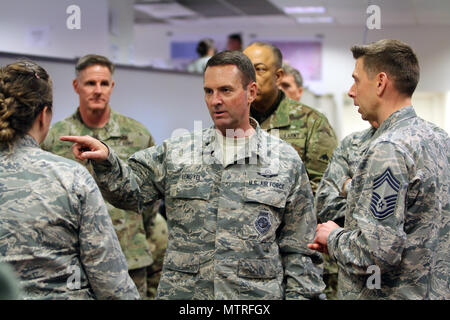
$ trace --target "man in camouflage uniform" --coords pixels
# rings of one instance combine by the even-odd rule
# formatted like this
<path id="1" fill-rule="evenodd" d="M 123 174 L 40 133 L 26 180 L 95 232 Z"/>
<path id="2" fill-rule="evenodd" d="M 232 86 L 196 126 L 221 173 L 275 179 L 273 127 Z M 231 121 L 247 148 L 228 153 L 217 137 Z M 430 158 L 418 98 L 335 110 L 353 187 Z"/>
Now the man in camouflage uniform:
<path id="1" fill-rule="evenodd" d="M 114 86 L 112 75 L 114 71 L 114 66 L 106 57 L 94 55 L 88 55 L 80 59 L 76 67 L 77 76 L 73 83 L 74 89 L 79 96 L 79 107 L 75 113 L 69 117 L 56 123 L 51 129 L 47 138 L 42 145 L 43 149 L 68 158 L 74 159 L 71 149 L 70 144 L 60 141 L 59 137 L 63 135 L 89 135 L 105 141 L 114 148 L 120 158 L 124 160 L 137 151 L 154 145 L 153 137 L 141 123 L 115 112 L 109 105 L 109 98 Z M 137 287 L 142 298 L 153 298 L 158 284 L 167 240 L 167 226 L 165 220 L 159 214 L 155 215 L 144 212 L 145 226 L 143 216 L 135 212 L 118 209 L 107 203 L 108 209 L 116 232 L 127 261 L 130 274 Z M 88 165 L 88 170 L 93 171 Z M 153 210 L 157 210 L 157 205 Z"/>
<path id="2" fill-rule="evenodd" d="M 344 220 L 346 205 L 348 191 L 351 185 L 351 180 L 355 173 L 358 164 L 362 156 L 367 149 L 371 138 L 376 131 L 378 125 L 372 122 L 372 127 L 362 131 L 353 133 L 344 138 L 337 148 L 334 150 L 332 158 L 317 190 L 315 197 L 315 208 L 318 221 L 322 223 L 332 220 L 342 227 L 344 226 Z M 333 300 L 337 299 L 338 268 L 337 264 L 330 259 L 328 255 L 324 255 L 325 264 L 324 269 L 324 280 L 327 286 L 324 292 L 329 300 Z"/>
<path id="3" fill-rule="evenodd" d="M 303 163 L 293 148 L 286 143 L 260 129 L 256 121 L 249 117 L 250 104 L 255 99 L 257 88 L 254 69 L 250 60 L 239 51 L 226 51 L 213 56 L 208 62 L 204 75 L 205 100 L 215 126 L 207 129 L 167 140 L 162 145 L 135 153 L 126 163 L 120 160 L 113 149 L 90 137 L 63 137 L 62 139 L 75 142 L 73 150 L 79 159 L 92 159 L 96 179 L 105 197 L 124 207 L 143 212 L 157 199 L 164 196 L 169 229 L 169 240 L 158 295 L 162 299 L 291 299 L 317 298 L 324 287 L 321 275 L 321 257 L 307 248 L 307 240 L 313 238 L 316 218 L 314 214 L 312 193 Z"/>
<path id="4" fill-rule="evenodd" d="M 381 40 L 369 45 L 351 47 L 356 63 L 353 76 L 355 82 L 349 92 L 364 120 L 375 121 L 380 125 L 370 142 L 358 165 L 349 190 L 344 229 L 331 221 L 318 226 L 314 243 L 307 246 L 313 249 L 328 253 L 339 265 L 338 296 L 345 299 L 450 299 L 450 293 L 448 289 L 450 232 L 449 175 L 449 155 L 450 139 L 445 131 L 417 117 L 411 103 L 411 97 L 419 80 L 419 67 L 416 55 L 408 45 L 396 40 Z"/>
<path id="5" fill-rule="evenodd" d="M 279 49 L 270 44 L 262 42 L 254 42 L 243 51 L 250 59 L 255 67 L 258 86 L 258 95 L 251 107 L 251 114 L 260 124 L 262 129 L 266 130 L 270 133 L 278 133 L 280 138 L 291 144 L 297 152 L 305 165 L 311 185 L 314 194 L 326 169 L 333 151 L 338 144 L 336 136 L 326 117 L 314 109 L 294 100 L 288 98 L 283 91 L 278 88 L 283 75 L 282 62 L 282 55 Z"/>
<path id="6" fill-rule="evenodd" d="M 304 90 L 303 87 L 303 79 L 301 73 L 296 69 L 284 62 L 282 66 L 283 71 L 283 75 L 280 81 L 279 88 L 291 99 L 296 101 L 300 101 L 302 95 Z"/>

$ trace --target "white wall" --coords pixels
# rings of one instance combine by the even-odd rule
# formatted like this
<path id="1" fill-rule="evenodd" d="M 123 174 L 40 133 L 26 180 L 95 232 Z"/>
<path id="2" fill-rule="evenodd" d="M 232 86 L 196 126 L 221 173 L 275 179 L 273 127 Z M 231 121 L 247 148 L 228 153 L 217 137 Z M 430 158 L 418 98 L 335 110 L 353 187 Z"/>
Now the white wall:
<path id="1" fill-rule="evenodd" d="M 11 1 L 1 0 L 0 9 L 0 51 L 58 57 L 72 58 L 90 53 L 95 53 L 105 55 L 109 54 L 108 27 L 108 4 L 107 0 L 28 0 L 17 0 Z M 81 10 L 81 30 L 71 30 L 67 28 L 66 22 L 70 15 L 65 12 L 69 5 L 78 5 Z"/>
<path id="2" fill-rule="evenodd" d="M 333 118 L 329 119 L 341 139 L 348 133 L 354 131 L 352 127 L 343 127 L 354 123 L 355 118 L 354 114 L 344 122 L 344 116 L 349 113 L 344 110 L 344 95 L 352 84 L 351 74 L 354 67 L 354 60 L 350 51 L 351 45 L 364 43 L 364 27 L 303 27 L 299 25 L 291 26 L 257 26 L 247 25 L 243 31 L 244 44 L 248 45 L 251 41 L 258 39 L 277 40 L 321 39 L 323 45 L 322 50 L 322 81 L 312 82 L 305 81 L 305 85 L 317 94 L 331 94 L 335 97 L 336 111 Z M 368 31 L 366 42 L 370 42 L 385 38 L 393 38 L 401 40 L 411 45 L 418 56 L 421 68 L 421 77 L 417 90 L 419 92 L 450 92 L 450 78 L 447 73 L 450 68 L 450 42 L 446 40 L 450 32 L 450 27 L 446 26 L 438 27 L 425 27 L 421 26 L 409 27 L 385 27 L 381 29 Z M 136 61 L 151 63 L 152 59 L 158 59 L 162 61 L 168 61 L 170 54 L 170 40 L 187 40 L 194 41 L 207 36 L 212 37 L 217 42 L 223 40 L 232 30 L 227 26 L 144 26 L 135 26 L 135 53 Z M 361 121 L 353 128 L 367 127 L 365 123 Z M 440 112 L 444 113 L 444 106 Z M 233 28 L 232 32 L 238 31 Z"/>
<path id="3" fill-rule="evenodd" d="M 321 39 L 323 45 L 322 64 L 322 80 L 314 82 L 306 81 L 305 85 L 316 94 L 332 94 L 335 100 L 335 112 L 327 112 L 330 121 L 340 138 L 358 126 L 347 127 L 346 123 L 353 124 L 353 121 L 344 121 L 344 95 L 352 83 L 351 73 L 355 64 L 349 49 L 352 45 L 364 43 L 364 27 L 331 27 L 290 25 L 280 26 L 271 23 L 270 19 L 263 25 L 256 25 L 249 23 L 240 29 L 230 24 L 208 24 L 193 26 L 181 25 L 177 26 L 159 25 L 135 25 L 131 33 L 129 21 L 125 24 L 123 16 L 129 17 L 132 0 L 52 0 L 25 0 L 1 1 L 0 11 L 0 51 L 26 53 L 37 55 L 72 58 L 89 53 L 97 53 L 112 57 L 111 44 L 117 44 L 117 61 L 123 63 L 134 62 L 139 65 L 152 65 L 158 67 L 170 66 L 170 41 L 175 40 L 184 40 L 195 41 L 205 37 L 212 37 L 222 50 L 228 33 L 242 32 L 245 45 L 256 39 L 278 40 Z M 450 89 L 450 77 L 446 74 L 450 68 L 450 42 L 446 40 L 450 32 L 450 26 L 432 27 L 387 27 L 382 25 L 382 29 L 367 32 L 367 43 L 383 38 L 394 38 L 402 40 L 410 44 L 418 54 L 421 66 L 421 78 L 417 91 L 447 93 Z M 73 3 L 81 7 L 81 30 L 69 30 L 66 26 L 67 15 L 66 8 Z M 118 12 L 115 20 L 118 24 L 110 26 L 115 29 L 123 36 L 111 36 L 108 23 L 109 5 Z M 34 43 L 30 39 L 30 35 L 33 30 L 44 35 L 43 41 Z M 450 114 L 450 111 L 442 107 L 442 118 L 448 119 L 444 114 Z M 184 87 L 172 88 L 176 92 L 184 92 Z"/>

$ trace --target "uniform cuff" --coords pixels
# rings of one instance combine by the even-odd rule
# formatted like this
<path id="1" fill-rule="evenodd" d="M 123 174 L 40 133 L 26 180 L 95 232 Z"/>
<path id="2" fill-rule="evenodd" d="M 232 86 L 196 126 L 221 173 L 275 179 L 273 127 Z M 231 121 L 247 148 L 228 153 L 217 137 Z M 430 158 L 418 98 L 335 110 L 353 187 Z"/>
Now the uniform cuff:
<path id="1" fill-rule="evenodd" d="M 332 259 L 336 260 L 334 253 L 338 243 L 338 240 L 340 236 L 345 230 L 344 228 L 337 228 L 333 230 L 332 230 L 329 235 L 327 239 L 327 246 L 329 255 Z"/>

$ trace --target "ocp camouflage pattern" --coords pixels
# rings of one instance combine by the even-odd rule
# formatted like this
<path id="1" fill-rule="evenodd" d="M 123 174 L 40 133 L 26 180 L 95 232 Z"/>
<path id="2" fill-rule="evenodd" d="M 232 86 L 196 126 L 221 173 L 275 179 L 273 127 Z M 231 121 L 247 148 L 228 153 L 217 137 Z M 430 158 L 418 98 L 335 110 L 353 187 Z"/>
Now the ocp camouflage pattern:
<path id="1" fill-rule="evenodd" d="M 273 114 L 261 123 L 261 128 L 271 133 L 278 129 L 279 138 L 291 144 L 297 152 L 304 163 L 311 185 L 314 194 L 318 186 L 331 158 L 332 154 L 338 143 L 336 135 L 333 129 L 324 115 L 316 110 L 297 101 L 290 99 L 281 91 L 283 97 L 278 107 Z"/>

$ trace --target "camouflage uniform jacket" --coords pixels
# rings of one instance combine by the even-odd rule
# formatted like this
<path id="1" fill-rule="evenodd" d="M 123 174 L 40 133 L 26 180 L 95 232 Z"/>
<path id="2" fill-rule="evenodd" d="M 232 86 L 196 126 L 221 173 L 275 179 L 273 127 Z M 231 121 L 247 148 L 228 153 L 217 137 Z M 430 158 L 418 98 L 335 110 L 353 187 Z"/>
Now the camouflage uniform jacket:
<path id="1" fill-rule="evenodd" d="M 28 135 L 16 142 L 12 153 L 7 149 L 0 150 L 0 260 L 10 263 L 20 278 L 22 284 L 24 297 L 30 299 L 138 299 L 139 295 L 133 282 L 128 274 L 126 262 L 100 192 L 93 178 L 85 168 L 75 162 L 41 150 L 34 139 Z"/>
<path id="2" fill-rule="evenodd" d="M 334 150 L 338 144 L 337 138 L 333 129 L 324 115 L 316 110 L 290 98 L 286 97 L 284 93 L 280 90 L 282 96 L 281 101 L 275 111 L 266 119 L 261 124 L 261 128 L 271 133 L 277 128 L 279 137 L 292 145 L 299 155 L 305 166 L 311 184 L 312 190 L 315 193 Z"/>
<path id="3" fill-rule="evenodd" d="M 449 154 L 450 139 L 443 130 L 417 117 L 411 105 L 395 112 L 383 122 L 373 137 L 369 147 L 359 164 L 349 193 L 345 218 L 345 228 L 333 229 L 328 238 L 328 248 L 330 255 L 336 259 L 339 266 L 339 297 L 346 299 L 450 299 L 449 282 L 450 211 L 449 198 Z M 380 289 L 375 289 L 375 274 L 368 277 L 367 272 L 368 266 L 378 266 L 381 276 Z M 376 271 L 376 267 L 369 268 Z"/>
<path id="4" fill-rule="evenodd" d="M 157 293 L 159 299 L 296 299 L 317 297 L 325 287 L 321 278 L 321 257 L 307 248 L 307 244 L 314 238 L 316 219 L 313 213 L 313 199 L 306 172 L 300 158 L 292 147 L 260 129 L 255 120 L 256 133 L 249 139 L 244 153 L 238 154 L 235 162 L 223 168 L 221 149 L 215 150 L 215 129 L 211 128 L 167 140 L 160 146 L 141 151 L 133 155 L 126 164 L 119 159 L 111 148 L 107 161 L 94 164 L 96 180 L 105 197 L 134 210 L 146 210 L 156 198 L 165 197 L 169 236 L 163 271 Z"/>
<path id="5" fill-rule="evenodd" d="M 42 146 L 43 149 L 64 157 L 75 160 L 71 147 L 71 143 L 60 141 L 59 137 L 63 135 L 89 135 L 106 142 L 113 147 L 116 151 L 119 157 L 125 160 L 132 154 L 138 151 L 154 145 L 154 140 L 146 128 L 138 122 L 115 112 L 111 109 L 110 119 L 106 125 L 102 128 L 89 128 L 83 123 L 78 110 L 71 116 L 54 124 Z M 137 269 L 151 265 L 153 261 L 150 249 L 146 239 L 146 234 L 144 229 L 143 218 L 135 212 L 122 210 L 114 207 L 110 204 L 106 203 L 110 215 L 117 235 L 124 253 L 127 260 L 129 270 Z M 92 174 L 92 169 L 88 165 L 88 169 Z"/>
<path id="6" fill-rule="evenodd" d="M 315 201 L 315 209 L 320 222 L 343 220 L 345 213 L 347 200 L 342 194 L 342 189 L 344 182 L 348 179 L 353 177 L 356 171 L 359 162 L 362 156 L 366 151 L 372 137 L 377 130 L 372 127 L 362 131 L 353 133 L 344 138 L 337 148 L 334 150 L 333 155 L 326 171 L 316 192 Z"/>

